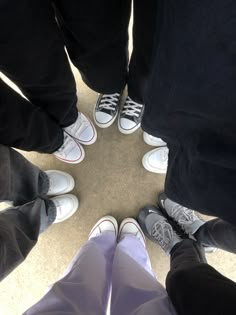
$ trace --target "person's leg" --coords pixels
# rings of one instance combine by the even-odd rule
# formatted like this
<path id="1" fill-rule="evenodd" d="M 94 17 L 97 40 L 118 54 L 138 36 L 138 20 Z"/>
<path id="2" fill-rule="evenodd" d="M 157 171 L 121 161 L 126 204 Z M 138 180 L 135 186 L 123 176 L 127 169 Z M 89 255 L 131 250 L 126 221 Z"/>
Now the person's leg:
<path id="1" fill-rule="evenodd" d="M 202 244 L 206 246 L 210 246 L 224 250 L 234 253 L 236 253 L 236 227 L 232 225 L 227 222 L 220 219 L 214 219 L 207 222 L 199 228 L 199 229 L 194 235 L 195 238 Z"/>
<path id="2" fill-rule="evenodd" d="M 109 216 L 103 218 L 95 225 L 90 234 L 90 239 L 81 249 L 72 261 L 62 279 L 55 283 L 47 294 L 36 304 L 24 313 L 25 315 L 42 314 L 41 313 L 67 315 L 65 314 L 83 315 L 87 315 L 91 314 L 102 315 L 106 314 L 106 312 L 111 285 L 111 273 L 114 253 L 116 245 L 117 231 L 118 230 L 116 220 Z"/>
<path id="3" fill-rule="evenodd" d="M 18 94 L 0 79 L 0 119 L 1 123 L 0 130 L 0 143 L 28 151 L 35 151 L 47 153 L 51 153 L 57 150 L 63 144 L 63 131 L 60 127 L 54 120 L 38 107 L 34 105 Z"/>
<path id="4" fill-rule="evenodd" d="M 70 57 L 73 63 L 80 71 L 83 79 L 88 86 L 99 93 L 104 94 L 120 93 L 126 84 L 128 56 L 128 27 L 131 10 L 131 0 L 117 0 L 113 1 L 107 0 L 93 1 L 95 0 L 79 1 L 73 0 L 69 1 L 55 0 L 54 2 L 56 10 L 57 19 L 63 33 L 66 46 Z"/>
<path id="5" fill-rule="evenodd" d="M 39 234 L 45 230 L 48 226 L 52 224 L 56 217 L 56 208 L 52 202 L 37 198 L 36 200 L 15 208 L 8 208 L 5 210 L 0 212 L 0 254 L 1 258 L 0 263 L 0 280 L 4 279 L 12 271 L 23 261 L 37 242 Z"/>
<path id="6" fill-rule="evenodd" d="M 142 0 L 133 0 L 133 6 L 134 10 L 133 11 L 134 20 L 133 29 L 133 50 L 129 66 L 128 87 L 128 94 L 132 100 L 140 104 L 144 104 L 144 95 L 146 87 L 148 77 L 151 69 L 154 44 L 155 41 L 156 27 L 159 18 L 158 11 L 158 0 L 151 0 L 147 3 Z"/>
<path id="7" fill-rule="evenodd" d="M 208 315 L 235 314 L 235 308 L 236 284 L 222 275 L 206 263 L 204 249 L 196 242 L 192 240 L 184 240 L 176 245 L 171 252 L 171 269 L 167 277 L 166 284 L 167 291 L 178 314 L 181 315 L 200 315 L 198 314 Z"/>
<path id="8" fill-rule="evenodd" d="M 1 1 L 0 8 L 0 27 L 1 31 L 0 46 L 1 55 L 0 62 L 0 70 L 15 83 L 17 84 L 25 96 L 35 105 L 42 109 L 57 122 L 60 126 L 64 127 L 74 123 L 77 117 L 77 110 L 76 106 L 77 102 L 75 81 L 64 49 L 64 45 L 56 23 L 54 12 L 50 1 L 43 1 L 35 0 L 33 6 L 31 0 L 24 0 L 20 2 L 13 0 L 8 1 Z"/>
<path id="9" fill-rule="evenodd" d="M 137 222 L 133 219 L 126 219 L 121 223 L 119 236 L 120 240 L 115 253 L 113 266 L 112 285 L 111 315 L 150 314 L 175 314 L 175 313 L 167 295 L 166 291 L 157 281 L 151 266 L 150 260 L 145 245 L 145 238 Z"/>
<path id="10" fill-rule="evenodd" d="M 164 192 L 158 195 L 158 203 L 162 210 L 167 216 L 175 221 L 187 235 L 192 236 L 204 246 L 209 247 L 219 248 L 236 254 L 236 247 L 235 243 L 236 237 L 236 228 L 232 225 L 227 222 L 220 219 L 214 219 L 206 222 L 197 215 L 194 210 L 185 207 L 173 201 L 166 196 Z"/>
<path id="11" fill-rule="evenodd" d="M 11 148 L 0 144 L 0 200 L 3 201 L 7 200 L 12 201 L 14 205 L 21 205 L 25 203 L 33 200 L 40 196 L 45 197 L 48 191 L 49 187 L 49 179 L 45 172 L 41 171 L 39 168 L 32 164 L 27 160 L 18 152 Z"/>

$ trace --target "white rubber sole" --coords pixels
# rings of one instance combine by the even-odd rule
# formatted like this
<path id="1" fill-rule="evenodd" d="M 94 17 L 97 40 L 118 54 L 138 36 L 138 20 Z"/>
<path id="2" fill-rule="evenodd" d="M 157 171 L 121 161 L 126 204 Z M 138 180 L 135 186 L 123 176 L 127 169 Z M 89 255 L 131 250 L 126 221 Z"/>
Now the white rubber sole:
<path id="1" fill-rule="evenodd" d="M 131 227 L 128 233 L 133 234 L 135 237 L 137 233 L 138 230 L 142 236 L 145 245 L 146 243 L 146 239 L 144 234 L 140 226 L 136 220 L 132 218 L 127 218 L 123 220 L 120 225 L 119 230 L 118 238 L 120 238 L 122 234 L 122 232 L 125 226 L 127 226 L 129 223 L 132 227 L 133 224 L 134 228 L 132 230 Z"/>
<path id="2" fill-rule="evenodd" d="M 93 232 L 102 222 L 107 221 L 111 222 L 113 225 L 115 230 L 115 234 L 117 238 L 118 232 L 118 224 L 116 219 L 112 216 L 108 216 L 110 215 L 106 216 L 105 216 L 100 219 L 93 227 L 91 230 L 91 232 L 89 234 L 89 239 L 90 237 Z"/>
<path id="3" fill-rule="evenodd" d="M 144 168 L 150 172 L 156 173 L 159 174 L 166 174 L 167 172 L 167 168 L 165 169 L 155 168 L 151 165 L 150 164 L 148 160 L 149 160 L 149 157 L 153 150 L 149 152 L 148 152 L 143 156 L 142 163 Z M 156 150 L 155 148 L 154 150 Z"/>
<path id="4" fill-rule="evenodd" d="M 119 131 L 123 134 L 127 134 L 126 135 L 134 133 L 134 132 L 140 128 L 141 124 L 138 125 L 131 129 L 127 130 L 128 129 L 124 129 L 120 126 L 119 119 L 118 117 L 118 127 Z"/>
<path id="5" fill-rule="evenodd" d="M 155 141 L 151 140 L 147 133 L 145 131 L 143 134 L 143 139 L 146 144 L 151 146 L 158 147 L 162 147 L 168 145 L 160 138 L 156 138 L 160 140 Z"/>
<path id="6" fill-rule="evenodd" d="M 65 172 L 57 170 L 48 170 L 44 172 L 48 175 L 49 175 L 53 173 L 57 173 L 61 175 L 66 177 L 68 181 L 68 185 L 67 188 L 62 191 L 58 193 L 59 192 L 55 193 L 51 193 L 47 194 L 47 196 L 51 196 L 65 194 L 72 191 L 73 190 L 75 186 L 75 182 L 73 177 L 69 174 Z"/>
<path id="7" fill-rule="evenodd" d="M 68 219 L 78 210 L 79 206 L 79 201 L 77 197 L 71 194 L 66 194 L 66 196 L 70 197 L 73 203 L 73 208 L 66 216 L 59 220 L 57 219 L 52 223 L 55 224 L 60 223 Z M 57 196 L 59 197 L 63 197 L 65 195 L 59 195 L 61 196 Z"/>

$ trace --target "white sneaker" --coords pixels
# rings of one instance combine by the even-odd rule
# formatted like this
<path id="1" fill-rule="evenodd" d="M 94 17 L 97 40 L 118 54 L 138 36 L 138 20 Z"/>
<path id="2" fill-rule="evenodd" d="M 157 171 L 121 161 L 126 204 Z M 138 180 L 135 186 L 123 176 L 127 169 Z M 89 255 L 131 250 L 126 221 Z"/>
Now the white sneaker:
<path id="1" fill-rule="evenodd" d="M 116 93 L 112 94 L 100 94 L 96 103 L 94 111 L 94 120 L 96 124 L 97 125 L 101 128 L 106 128 L 112 125 L 112 124 L 115 120 L 118 114 L 121 96 L 121 94 L 119 93 Z"/>
<path id="2" fill-rule="evenodd" d="M 151 172 L 162 174 L 166 174 L 168 165 L 168 155 L 169 151 L 167 147 L 161 147 L 163 148 L 158 148 L 150 151 L 146 153 L 143 157 L 142 163 L 145 169 Z"/>
<path id="3" fill-rule="evenodd" d="M 74 180 L 72 176 L 64 172 L 57 170 L 49 170 L 44 172 L 47 174 L 49 181 L 49 189 L 47 193 L 47 196 L 51 196 L 56 195 L 65 194 L 73 190 L 75 184 Z"/>
<path id="4" fill-rule="evenodd" d="M 143 132 L 143 138 L 145 143 L 151 146 L 161 147 L 164 146 L 168 145 L 164 142 L 161 138 L 155 137 L 151 135 L 146 132 Z"/>
<path id="5" fill-rule="evenodd" d="M 132 218 L 125 218 L 121 223 L 119 230 L 119 240 L 121 240 L 127 234 L 131 234 L 137 237 L 142 243 L 145 248 L 146 246 L 146 242 L 144 234 L 141 228 L 136 220 Z"/>
<path id="6" fill-rule="evenodd" d="M 128 96 L 122 109 L 119 114 L 118 123 L 118 128 L 121 133 L 126 134 L 130 134 L 137 130 L 141 125 L 141 122 L 144 111 L 144 105 L 138 103 L 134 101 Z"/>
<path id="7" fill-rule="evenodd" d="M 85 156 L 85 152 L 82 146 L 77 142 L 70 136 L 66 133 L 64 131 L 64 142 L 63 144 L 57 151 L 53 153 L 55 156 L 55 157 L 64 162 L 72 164 L 76 164 L 81 163 Z"/>
<path id="8" fill-rule="evenodd" d="M 77 210 L 79 206 L 79 201 L 77 197 L 71 194 L 64 194 L 66 195 L 62 195 L 51 198 L 50 200 L 53 201 L 54 205 L 56 206 L 56 210 L 57 212 L 55 221 L 52 223 L 59 223 L 67 219 L 73 215 Z"/>
<path id="9" fill-rule="evenodd" d="M 91 231 L 89 235 L 89 239 L 99 236 L 103 233 L 108 231 L 113 232 L 117 238 L 118 232 L 118 224 L 115 218 L 111 216 L 105 216 L 99 220 L 94 226 Z"/>
<path id="10" fill-rule="evenodd" d="M 79 112 L 78 113 L 78 117 L 76 121 L 71 125 L 65 128 L 64 127 L 64 131 L 72 137 L 78 142 L 85 145 L 90 145 L 94 143 L 96 141 L 97 137 L 97 133 L 95 128 L 92 122 L 83 114 Z"/>

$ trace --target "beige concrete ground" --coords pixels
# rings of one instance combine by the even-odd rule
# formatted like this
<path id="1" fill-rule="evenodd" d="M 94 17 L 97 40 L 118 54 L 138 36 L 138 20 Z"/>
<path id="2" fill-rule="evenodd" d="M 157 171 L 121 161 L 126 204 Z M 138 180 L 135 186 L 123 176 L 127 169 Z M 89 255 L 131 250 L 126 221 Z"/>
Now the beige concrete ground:
<path id="1" fill-rule="evenodd" d="M 151 148 L 144 144 L 141 130 L 132 135 L 126 136 L 120 134 L 116 124 L 105 130 L 98 129 L 98 141 L 90 147 L 86 147 L 86 159 L 79 165 L 64 164 L 52 156 L 34 153 L 23 153 L 27 158 L 43 169 L 57 169 L 68 172 L 76 178 L 76 187 L 74 192 L 80 199 L 80 207 L 77 213 L 66 222 L 51 227 L 41 236 L 37 245 L 32 251 L 26 261 L 0 284 L 0 315 L 19 315 L 42 296 L 47 286 L 53 282 L 61 275 L 73 256 L 86 240 L 90 229 L 97 220 L 104 215 L 109 214 L 114 215 L 119 221 L 128 216 L 136 216 L 138 209 L 145 204 L 155 204 L 157 195 L 163 188 L 164 176 L 149 173 L 143 169 L 141 162 L 143 154 Z M 234 255 L 222 251 L 218 251 L 208 256 L 209 263 L 225 275 L 236 281 L 236 259 Z M 155 245 L 148 241 L 148 250 L 150 254 L 153 267 L 159 279 L 163 284 L 169 268 L 169 258 Z M 97 95 L 83 84 L 77 71 L 75 73 L 78 86 L 79 108 L 91 118 Z"/>

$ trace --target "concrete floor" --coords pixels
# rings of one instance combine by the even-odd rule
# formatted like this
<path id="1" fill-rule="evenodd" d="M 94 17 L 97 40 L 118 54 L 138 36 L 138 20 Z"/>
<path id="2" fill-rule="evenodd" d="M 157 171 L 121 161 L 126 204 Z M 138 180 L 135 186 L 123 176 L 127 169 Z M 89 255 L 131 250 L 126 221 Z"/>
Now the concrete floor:
<path id="1" fill-rule="evenodd" d="M 38 300 L 44 293 L 47 286 L 55 281 L 63 272 L 67 265 L 78 250 L 84 243 L 91 228 L 98 219 L 107 214 L 114 215 L 119 221 L 128 216 L 135 217 L 140 207 L 146 204 L 155 204 L 158 192 L 163 191 L 164 176 L 150 173 L 144 170 L 141 163 L 142 155 L 152 148 L 143 143 L 141 130 L 131 135 L 125 136 L 119 133 L 116 123 L 106 130 L 98 129 L 98 140 L 94 145 L 85 148 L 86 152 L 86 159 L 80 165 L 70 165 L 61 162 L 51 155 L 32 153 L 24 153 L 25 156 L 35 164 L 45 170 L 50 169 L 58 169 L 72 174 L 77 182 L 74 192 L 80 199 L 80 207 L 75 215 L 66 222 L 50 227 L 39 239 L 38 244 L 32 251 L 24 263 L 20 266 L 0 284 L 0 315 L 19 315 Z M 236 256 L 219 250 L 208 256 L 209 263 L 225 275 L 236 281 Z M 83 84 L 77 71 L 73 68 L 78 86 L 79 109 L 91 118 L 97 95 Z M 148 241 L 147 246 L 151 259 L 153 267 L 157 274 L 158 278 L 163 284 L 169 268 L 169 258 L 156 246 Z"/>

